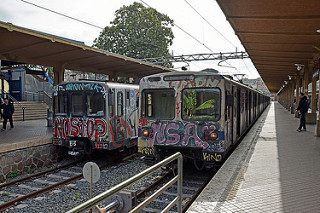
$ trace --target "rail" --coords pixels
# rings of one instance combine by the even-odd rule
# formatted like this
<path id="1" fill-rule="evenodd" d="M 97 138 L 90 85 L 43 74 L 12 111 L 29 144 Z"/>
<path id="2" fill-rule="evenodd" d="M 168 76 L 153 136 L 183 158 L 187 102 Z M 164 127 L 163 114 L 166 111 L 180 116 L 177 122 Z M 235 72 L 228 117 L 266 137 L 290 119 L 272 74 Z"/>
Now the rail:
<path id="1" fill-rule="evenodd" d="M 45 103 L 50 106 L 52 106 L 52 96 L 50 96 L 47 92 L 43 91 L 34 92 L 24 91 L 24 92 L 23 96 L 24 95 L 23 99 L 27 101 L 39 101 L 39 102 L 41 101 Z"/>
<path id="2" fill-rule="evenodd" d="M 114 195 L 137 181 L 150 174 L 160 168 L 170 163 L 175 160 L 179 161 L 178 162 L 178 174 L 170 181 L 154 193 L 148 198 L 142 202 L 130 211 L 130 213 L 135 213 L 140 211 L 162 193 L 176 182 L 177 182 L 178 190 L 177 195 L 168 205 L 162 212 L 167 212 L 177 203 L 177 212 L 182 213 L 182 192 L 183 170 L 183 160 L 182 155 L 179 151 L 171 156 L 156 164 L 142 172 L 136 175 L 106 191 L 87 201 L 66 212 L 69 213 L 80 212 L 89 209 L 93 207 L 99 203 Z M 109 205 L 110 208 L 115 205 Z"/>
<path id="3" fill-rule="evenodd" d="M 10 94 L 10 93 L 4 90 L 3 91 L 7 97 L 8 97 L 12 100 L 21 108 L 23 113 L 22 114 L 23 118 L 23 122 L 25 120 L 24 115 L 25 115 L 25 111 L 26 107 L 25 106 L 21 104 L 22 103 L 16 100 L 18 99 L 16 99 L 11 95 Z M 0 90 L 0 93 L 2 93 L 2 90 Z"/>

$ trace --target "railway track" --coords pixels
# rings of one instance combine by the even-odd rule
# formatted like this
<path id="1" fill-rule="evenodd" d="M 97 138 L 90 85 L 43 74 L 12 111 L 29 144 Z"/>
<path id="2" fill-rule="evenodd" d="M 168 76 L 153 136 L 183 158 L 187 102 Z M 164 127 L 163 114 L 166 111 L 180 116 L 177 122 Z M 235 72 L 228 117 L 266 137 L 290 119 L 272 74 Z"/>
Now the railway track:
<path id="1" fill-rule="evenodd" d="M 210 171 L 202 172 L 197 171 L 193 169 L 184 168 L 183 183 L 183 211 L 184 213 L 212 178 L 214 174 L 218 171 L 219 167 L 216 167 Z M 175 184 L 172 186 L 161 195 L 144 208 L 143 212 L 147 213 L 160 212 L 166 206 L 176 197 L 177 191 L 177 184 Z M 171 170 L 158 179 L 151 185 L 142 190 L 137 193 L 137 202 L 142 202 L 146 196 L 147 197 L 155 191 L 172 178 L 176 170 Z M 177 212 L 176 205 L 168 212 Z"/>
<path id="2" fill-rule="evenodd" d="M 0 212 L 18 205 L 22 202 L 32 198 L 38 197 L 43 194 L 48 192 L 55 193 L 59 192 L 58 188 L 66 185 L 71 188 L 76 186 L 72 183 L 83 178 L 82 168 L 85 162 L 81 162 L 77 161 L 70 164 L 52 169 L 32 175 L 10 182 L 0 185 Z M 119 161 L 119 159 L 111 162 L 103 163 L 99 163 L 100 170 L 103 170 L 109 167 L 116 165 Z M 129 159 L 134 157 L 136 155 L 134 154 L 127 157 L 120 159 L 122 162 Z"/>

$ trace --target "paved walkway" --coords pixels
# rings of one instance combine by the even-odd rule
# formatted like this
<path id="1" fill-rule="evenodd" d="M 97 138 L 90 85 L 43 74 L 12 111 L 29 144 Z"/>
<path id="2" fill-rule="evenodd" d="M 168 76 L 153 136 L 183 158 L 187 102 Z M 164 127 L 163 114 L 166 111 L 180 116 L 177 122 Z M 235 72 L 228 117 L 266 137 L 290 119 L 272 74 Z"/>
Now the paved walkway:
<path id="1" fill-rule="evenodd" d="M 44 118 L 44 120 L 38 120 L 22 121 L 14 122 L 14 128 L 10 130 L 10 125 L 8 122 L 6 131 L 0 131 L 0 153 L 28 147 L 40 145 L 50 143 L 53 135 L 53 127 L 47 127 L 47 122 Z M 0 127 L 2 127 L 2 120 L 0 120 Z"/>
<path id="2" fill-rule="evenodd" d="M 320 212 L 320 139 L 314 136 L 315 125 L 307 125 L 307 132 L 296 132 L 299 121 L 278 103 L 274 102 L 270 106 L 261 117 L 244 140 L 230 157 L 225 164 L 194 203 L 188 212 Z"/>

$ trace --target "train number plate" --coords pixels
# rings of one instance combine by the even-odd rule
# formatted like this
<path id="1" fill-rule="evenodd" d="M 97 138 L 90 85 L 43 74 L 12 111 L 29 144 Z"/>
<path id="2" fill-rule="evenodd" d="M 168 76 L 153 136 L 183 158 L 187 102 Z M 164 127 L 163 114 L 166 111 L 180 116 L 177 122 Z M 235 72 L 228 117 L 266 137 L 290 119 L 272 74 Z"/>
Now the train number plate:
<path id="1" fill-rule="evenodd" d="M 70 148 L 71 147 L 75 147 L 77 145 L 77 141 L 75 140 L 70 140 L 69 143 Z"/>
<path id="2" fill-rule="evenodd" d="M 76 151 L 68 151 L 68 154 L 73 156 L 77 156 L 81 154 L 80 153 Z"/>

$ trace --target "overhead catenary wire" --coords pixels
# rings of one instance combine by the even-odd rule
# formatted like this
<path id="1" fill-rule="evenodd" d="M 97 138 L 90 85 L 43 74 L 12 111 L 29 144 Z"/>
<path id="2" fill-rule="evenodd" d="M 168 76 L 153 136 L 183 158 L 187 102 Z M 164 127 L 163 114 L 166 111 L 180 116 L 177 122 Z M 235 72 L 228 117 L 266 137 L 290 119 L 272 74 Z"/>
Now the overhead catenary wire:
<path id="1" fill-rule="evenodd" d="M 34 6 L 50 12 L 53 13 L 57 14 L 58 15 L 63 16 L 70 19 L 80 22 L 93 27 L 101 29 L 105 29 L 102 27 L 98 26 L 94 24 L 88 23 L 90 22 L 83 21 L 77 18 L 72 17 L 68 15 L 55 11 L 48 8 L 46 8 L 31 2 L 24 0 L 20 0 L 23 2 Z"/>
<path id="2" fill-rule="evenodd" d="M 219 34 L 229 43 L 233 46 L 237 48 L 237 46 L 235 45 L 226 37 L 216 28 L 206 19 L 200 14 L 202 13 L 200 13 L 186 0 L 185 1 L 198 15 L 211 27 Z"/>
<path id="3" fill-rule="evenodd" d="M 214 52 L 214 51 L 202 42 L 188 32 L 181 27 L 175 23 L 173 23 L 174 25 L 175 26 L 183 32 L 185 33 L 190 37 L 199 43 L 212 52 Z M 154 9 L 153 7 L 152 7 L 144 1 L 142 0 L 140 0 L 142 3 L 151 8 Z"/>

